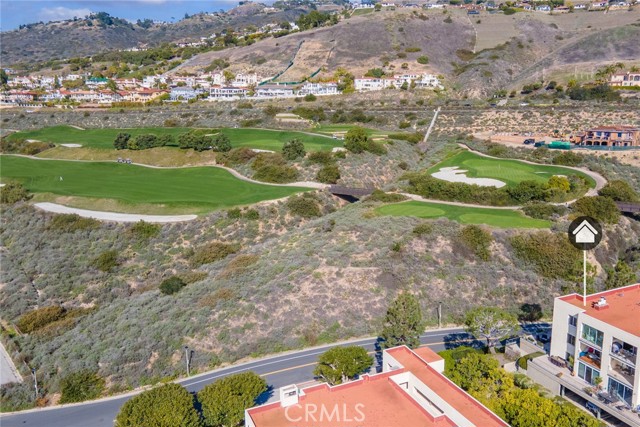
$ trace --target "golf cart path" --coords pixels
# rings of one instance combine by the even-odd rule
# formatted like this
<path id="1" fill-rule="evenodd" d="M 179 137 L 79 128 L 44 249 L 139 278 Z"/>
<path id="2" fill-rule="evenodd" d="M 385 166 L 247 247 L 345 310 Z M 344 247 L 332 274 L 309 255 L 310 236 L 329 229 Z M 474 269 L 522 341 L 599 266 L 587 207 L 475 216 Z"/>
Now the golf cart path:
<path id="1" fill-rule="evenodd" d="M 590 188 L 584 196 L 597 196 L 599 190 L 603 188 L 607 184 L 607 180 L 601 175 L 586 168 L 561 165 L 549 165 L 532 162 L 527 160 L 515 159 L 508 159 L 492 156 L 472 149 L 465 144 L 459 143 L 459 146 L 473 153 L 483 157 L 499 160 L 512 160 L 538 166 L 557 166 L 578 171 L 584 173 L 594 179 L 596 184 L 595 188 Z M 577 199 L 563 203 L 571 204 Z"/>
<path id="2" fill-rule="evenodd" d="M 33 204 L 35 207 L 41 210 L 54 213 L 65 214 L 76 214 L 82 217 L 95 219 L 103 221 L 128 222 L 136 222 L 143 221 L 151 223 L 169 223 L 189 221 L 197 218 L 197 215 L 154 215 L 132 214 L 88 210 L 69 207 L 53 203 L 45 202 Z"/>

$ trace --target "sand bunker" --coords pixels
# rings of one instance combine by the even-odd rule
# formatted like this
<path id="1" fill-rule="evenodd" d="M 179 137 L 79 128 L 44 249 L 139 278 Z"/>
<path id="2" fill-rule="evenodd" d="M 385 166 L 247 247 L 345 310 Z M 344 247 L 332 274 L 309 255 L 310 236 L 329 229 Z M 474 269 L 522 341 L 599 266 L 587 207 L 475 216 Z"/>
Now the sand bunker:
<path id="1" fill-rule="evenodd" d="M 59 144 L 63 147 L 74 148 L 79 148 L 83 146 L 80 144 L 68 143 L 66 144 Z"/>
<path id="2" fill-rule="evenodd" d="M 466 170 L 461 170 L 456 167 L 447 167 L 445 168 L 441 168 L 439 171 L 432 174 L 433 177 L 450 182 L 455 182 L 469 184 L 475 184 L 481 186 L 494 187 L 499 188 L 503 187 L 507 184 L 499 180 L 488 178 L 472 178 L 466 176 Z"/>
<path id="3" fill-rule="evenodd" d="M 253 152 L 258 153 L 274 153 L 276 152 L 272 150 L 256 149 L 252 149 Z"/>

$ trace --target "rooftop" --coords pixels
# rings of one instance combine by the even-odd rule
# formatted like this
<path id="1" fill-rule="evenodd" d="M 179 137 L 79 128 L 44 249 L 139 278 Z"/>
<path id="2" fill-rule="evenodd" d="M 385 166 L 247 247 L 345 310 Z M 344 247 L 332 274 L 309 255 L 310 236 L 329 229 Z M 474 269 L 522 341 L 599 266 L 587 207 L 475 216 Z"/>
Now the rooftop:
<path id="1" fill-rule="evenodd" d="M 582 309 L 590 316 L 625 331 L 635 335 L 640 335 L 640 322 L 636 319 L 640 319 L 640 283 L 637 284 L 593 294 L 587 296 L 587 303 L 586 308 L 583 304 L 583 296 L 576 293 L 561 297 L 559 299 Z M 606 299 L 606 307 L 600 307 L 596 305 L 602 296 Z"/>
<path id="2" fill-rule="evenodd" d="M 259 427 L 310 427 L 320 425 L 324 427 L 397 427 L 411 426 L 434 427 L 507 427 L 506 423 L 446 378 L 428 363 L 441 361 L 441 357 L 426 347 L 413 351 L 406 347 L 396 347 L 385 352 L 403 366 L 382 373 L 362 376 L 359 380 L 335 386 L 324 384 L 312 386 L 300 391 L 298 403 L 283 407 L 279 401 L 247 410 L 247 425 Z M 412 395 L 416 393 L 408 385 L 411 381 L 410 376 L 420 382 L 414 386 L 425 388 L 417 393 L 426 401 L 420 402 Z M 318 409 L 312 413 L 311 408 Z"/>

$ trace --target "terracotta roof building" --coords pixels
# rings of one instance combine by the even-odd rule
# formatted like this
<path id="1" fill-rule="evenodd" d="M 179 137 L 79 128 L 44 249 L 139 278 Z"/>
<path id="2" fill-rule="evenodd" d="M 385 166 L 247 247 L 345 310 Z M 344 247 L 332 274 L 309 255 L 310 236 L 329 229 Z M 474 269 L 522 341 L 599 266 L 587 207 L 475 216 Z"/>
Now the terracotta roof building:
<path id="1" fill-rule="evenodd" d="M 383 351 L 383 371 L 377 374 L 364 375 L 358 380 L 335 386 L 323 384 L 300 389 L 296 385 L 280 388 L 280 401 L 245 410 L 245 426 L 250 427 L 397 427 L 413 426 L 432 427 L 505 427 L 509 425 L 444 376 L 444 360 L 428 348 L 413 350 L 403 346 Z"/>

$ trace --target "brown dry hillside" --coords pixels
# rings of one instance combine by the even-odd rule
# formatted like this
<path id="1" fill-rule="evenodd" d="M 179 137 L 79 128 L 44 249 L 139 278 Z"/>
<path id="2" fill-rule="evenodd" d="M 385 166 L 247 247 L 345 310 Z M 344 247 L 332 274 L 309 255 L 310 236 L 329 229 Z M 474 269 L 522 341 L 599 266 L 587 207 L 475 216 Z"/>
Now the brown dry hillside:
<path id="1" fill-rule="evenodd" d="M 347 19 L 334 26 L 262 41 L 251 46 L 201 54 L 180 67 L 178 71 L 194 71 L 207 67 L 215 58 L 227 58 L 231 64 L 231 71 L 254 71 L 265 76 L 271 76 L 283 70 L 296 53 L 294 64 L 279 80 L 284 81 L 297 81 L 322 67 L 324 71 L 319 77 L 328 77 L 339 67 L 344 67 L 358 76 L 375 67 L 383 67 L 387 73 L 399 72 L 403 63 L 408 64 L 408 71 L 431 71 L 445 76 L 446 84 L 461 93 L 475 98 L 490 95 L 497 89 L 519 89 L 523 84 L 548 77 L 556 71 L 575 67 L 576 71 L 592 70 L 606 63 L 620 61 L 626 64 L 640 62 L 640 7 L 631 11 L 599 12 L 578 12 L 560 15 L 550 15 L 539 13 L 519 13 L 510 16 L 484 13 L 471 18 L 462 10 L 439 11 L 401 10 L 372 13 Z M 415 60 L 424 54 L 430 59 L 428 65 L 420 65 Z M 412 48 L 420 48 L 418 52 L 411 52 Z"/>
<path id="2" fill-rule="evenodd" d="M 417 12 L 402 10 L 368 14 L 344 20 L 336 25 L 274 39 L 267 39 L 247 47 L 205 53 L 189 61 L 177 70 L 182 71 L 193 71 L 208 66 L 215 58 L 227 58 L 231 64 L 231 71 L 254 71 L 265 76 L 273 75 L 284 69 L 292 58 L 299 45 L 303 41 L 292 68 L 284 75 L 282 80 L 311 74 L 320 67 L 326 67 L 326 75 L 331 75 L 339 67 L 343 67 L 357 75 L 364 73 L 370 68 L 381 67 L 389 60 L 388 71 L 393 66 L 399 72 L 403 63 L 407 63 L 410 71 L 431 70 L 448 74 L 452 70 L 451 61 L 458 49 L 472 49 L 474 34 L 465 16 L 453 16 L 451 22 L 444 22 L 447 16 L 441 12 Z M 431 60 L 427 66 L 416 63 L 416 59 L 424 54 Z M 417 52 L 406 52 L 406 48 L 420 48 Z M 262 59 L 267 61 L 257 66 Z"/>

